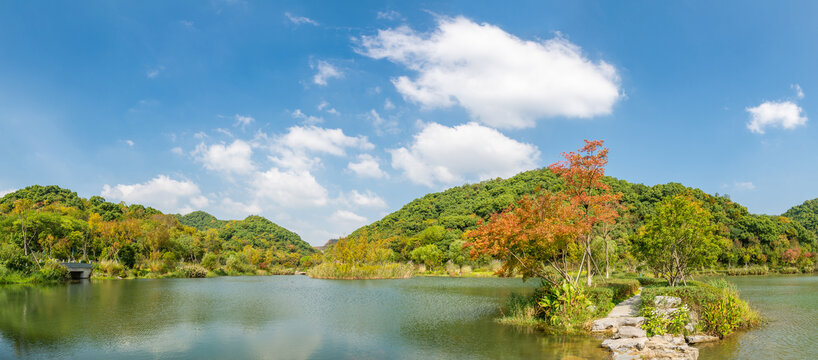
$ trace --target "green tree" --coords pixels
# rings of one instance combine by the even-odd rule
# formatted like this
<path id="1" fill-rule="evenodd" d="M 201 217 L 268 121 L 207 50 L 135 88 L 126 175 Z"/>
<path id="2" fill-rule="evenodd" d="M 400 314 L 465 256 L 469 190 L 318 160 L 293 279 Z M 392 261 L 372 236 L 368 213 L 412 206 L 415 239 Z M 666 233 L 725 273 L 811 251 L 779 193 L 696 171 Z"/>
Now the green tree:
<path id="1" fill-rule="evenodd" d="M 704 209 L 701 203 L 687 196 L 680 195 L 664 199 L 658 205 L 635 236 L 634 241 L 635 250 L 654 271 L 666 279 L 671 286 L 677 286 L 680 281 L 686 283 L 686 277 L 694 267 L 711 265 L 717 260 L 720 250 L 717 241 L 716 228 L 711 221 L 712 215 Z"/>
<path id="2" fill-rule="evenodd" d="M 440 265 L 442 261 L 443 257 L 443 253 L 437 246 L 433 244 L 429 244 L 415 249 L 410 253 L 410 257 L 416 262 L 425 264 L 430 269 Z"/>

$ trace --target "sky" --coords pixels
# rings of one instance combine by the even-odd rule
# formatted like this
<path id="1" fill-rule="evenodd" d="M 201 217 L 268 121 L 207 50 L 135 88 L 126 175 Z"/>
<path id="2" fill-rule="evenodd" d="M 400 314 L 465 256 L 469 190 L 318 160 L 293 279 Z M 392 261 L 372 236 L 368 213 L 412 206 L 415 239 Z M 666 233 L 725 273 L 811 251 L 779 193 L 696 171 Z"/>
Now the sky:
<path id="1" fill-rule="evenodd" d="M 427 193 L 543 167 L 560 160 L 560 153 L 581 148 L 584 139 L 602 139 L 610 149 L 608 175 L 646 185 L 677 182 L 712 193 L 726 194 L 755 213 L 778 214 L 818 195 L 818 134 L 810 114 L 816 112 L 818 89 L 818 22 L 813 21 L 818 3 L 806 1 L 631 1 L 627 2 L 545 1 L 325 2 L 311 1 L 36 1 L 0 2 L 0 182 L 0 195 L 32 184 L 59 185 L 86 197 L 100 195 L 111 201 L 149 205 L 169 214 L 203 210 L 223 219 L 240 219 L 256 213 L 296 232 L 315 246 L 376 220 Z"/>

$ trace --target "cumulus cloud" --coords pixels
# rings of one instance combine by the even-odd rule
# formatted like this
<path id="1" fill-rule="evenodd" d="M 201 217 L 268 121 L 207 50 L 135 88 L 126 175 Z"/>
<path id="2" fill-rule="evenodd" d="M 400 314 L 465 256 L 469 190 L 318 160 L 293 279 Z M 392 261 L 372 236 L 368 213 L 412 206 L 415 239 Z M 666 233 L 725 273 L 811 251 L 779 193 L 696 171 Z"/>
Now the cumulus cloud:
<path id="1" fill-rule="evenodd" d="M 344 73 L 333 65 L 323 60 L 319 60 L 316 65 L 312 65 L 312 68 L 317 69 L 317 73 L 313 76 L 313 81 L 315 84 L 324 86 L 327 85 L 327 80 L 334 78 L 342 78 Z"/>
<path id="2" fill-rule="evenodd" d="M 227 173 L 245 174 L 253 171 L 255 168 L 251 160 L 252 152 L 252 147 L 246 142 L 238 139 L 227 145 L 223 143 L 208 145 L 200 143 L 192 153 L 196 160 L 202 163 L 206 169 Z"/>
<path id="3" fill-rule="evenodd" d="M 135 145 L 134 141 L 133 141 L 129 139 L 125 140 L 124 139 L 124 143 L 130 147 L 133 147 Z"/>
<path id="4" fill-rule="evenodd" d="M 193 209 L 200 209 L 206 207 L 210 201 L 202 195 L 197 185 L 189 180 L 174 180 L 165 175 L 160 175 L 146 182 L 128 185 L 120 184 L 113 186 L 105 184 L 100 195 L 110 200 L 131 203 L 136 203 L 154 207 L 163 211 L 176 212 L 189 212 Z"/>
<path id="5" fill-rule="evenodd" d="M 326 205 L 328 194 L 327 190 L 317 182 L 315 178 L 308 171 L 298 170 L 287 170 L 283 171 L 277 168 L 271 168 L 269 171 L 256 173 L 252 181 L 252 185 L 255 195 L 259 198 L 269 200 L 281 206 L 294 208 L 299 207 L 322 206 Z"/>
<path id="6" fill-rule="evenodd" d="M 160 72 L 164 70 L 164 66 L 158 66 L 158 67 L 150 69 L 146 71 L 146 76 L 147 78 L 152 79 L 157 78 L 160 73 Z"/>
<path id="7" fill-rule="evenodd" d="M 352 190 L 351 192 L 341 195 L 341 202 L 351 206 L 357 207 L 380 208 L 385 208 L 387 205 L 385 201 L 379 196 L 371 191 L 367 190 L 365 193 L 361 193 L 356 190 Z"/>
<path id="8" fill-rule="evenodd" d="M 184 153 L 183 149 L 180 147 L 173 147 L 170 152 L 176 155 L 183 155 Z"/>
<path id="9" fill-rule="evenodd" d="M 17 189 L 6 189 L 4 190 L 0 190 L 0 198 L 1 198 L 10 193 L 17 191 Z"/>
<path id="10" fill-rule="evenodd" d="M 395 134 L 400 132 L 397 121 L 393 119 L 388 120 L 383 118 L 375 109 L 371 109 L 368 113 L 364 114 L 364 117 L 368 119 L 372 124 L 374 128 L 377 135 L 381 136 L 387 133 L 391 134 Z"/>
<path id="11" fill-rule="evenodd" d="M 374 148 L 373 144 L 369 142 L 366 136 L 358 136 L 354 137 L 345 135 L 341 129 L 331 129 L 314 126 L 293 126 L 288 129 L 288 132 L 277 139 L 276 143 L 290 149 L 299 150 L 307 150 L 315 152 L 324 153 L 340 156 L 345 155 L 345 148 L 355 148 L 363 150 L 369 150 Z"/>
<path id="12" fill-rule="evenodd" d="M 333 221 L 337 222 L 359 224 L 363 225 L 367 223 L 367 219 L 364 217 L 347 210 L 336 210 L 330 217 Z"/>
<path id="13" fill-rule="evenodd" d="M 394 20 L 398 19 L 402 19 L 402 17 L 400 13 L 394 10 L 390 10 L 386 11 L 378 11 L 376 15 L 377 19 Z"/>
<path id="14" fill-rule="evenodd" d="M 301 16 L 296 16 L 288 12 L 285 12 L 285 17 L 292 23 L 296 25 L 309 24 L 309 25 L 318 26 L 319 24 L 318 22 L 314 20 L 307 17 Z"/>
<path id="15" fill-rule="evenodd" d="M 432 187 L 442 184 L 462 183 L 467 179 L 475 178 L 481 180 L 497 177 L 509 177 L 521 171 L 536 168 L 539 158 L 539 150 L 533 145 L 516 141 L 507 137 L 496 130 L 474 123 L 450 127 L 430 122 L 416 135 L 409 146 L 391 150 L 392 166 L 401 170 L 410 181 Z"/>
<path id="16" fill-rule="evenodd" d="M 747 127 L 750 131 L 761 134 L 765 133 L 766 128 L 773 127 L 778 127 L 791 130 L 797 127 L 805 125 L 808 119 L 803 113 L 802 108 L 790 101 L 783 101 L 779 102 L 767 101 L 755 107 L 750 107 L 745 110 L 750 113 L 751 118 L 747 125 Z"/>
<path id="17" fill-rule="evenodd" d="M 419 33 L 405 26 L 380 31 L 374 36 L 364 36 L 358 39 L 360 54 L 377 59 L 388 59 L 417 73 L 417 77 L 400 76 L 391 81 L 405 99 L 418 103 L 427 108 L 441 108 L 459 105 L 466 109 L 472 118 L 487 125 L 500 128 L 522 128 L 535 126 L 535 119 L 549 117 L 570 117 L 587 118 L 611 113 L 613 105 L 622 97 L 617 71 L 613 66 L 603 61 L 594 62 L 585 57 L 580 48 L 561 36 L 544 41 L 522 40 L 494 25 L 475 23 L 463 17 L 452 18 L 440 17 L 435 30 L 428 34 Z"/>
<path id="18" fill-rule="evenodd" d="M 382 178 L 386 177 L 386 173 L 381 170 L 378 159 L 368 154 L 360 154 L 358 157 L 356 162 L 349 162 L 347 168 L 356 174 L 357 176 L 367 178 Z"/>
<path id="19" fill-rule="evenodd" d="M 335 115 L 340 115 L 340 113 L 333 107 L 331 107 L 329 103 L 325 101 L 322 101 L 316 108 L 320 111 L 325 111 L 328 113 Z"/>

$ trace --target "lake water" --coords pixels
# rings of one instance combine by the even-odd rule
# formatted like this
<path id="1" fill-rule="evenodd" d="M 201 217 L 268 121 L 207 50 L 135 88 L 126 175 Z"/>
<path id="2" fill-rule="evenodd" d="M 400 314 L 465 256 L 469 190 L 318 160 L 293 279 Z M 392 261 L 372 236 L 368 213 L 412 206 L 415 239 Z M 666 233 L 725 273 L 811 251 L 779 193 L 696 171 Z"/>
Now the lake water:
<path id="1" fill-rule="evenodd" d="M 589 336 L 557 336 L 496 324 L 498 308 L 512 292 L 527 293 L 538 283 L 516 279 L 476 278 L 419 278 L 400 280 L 340 281 L 310 279 L 304 276 L 271 276 L 267 277 L 228 277 L 205 279 L 121 280 L 97 281 L 46 287 L 0 286 L 0 358 L 161 359 L 545 359 L 605 358 L 606 354 L 599 347 L 600 340 Z M 818 317 L 816 313 L 818 277 L 777 277 L 731 278 L 739 287 L 741 294 L 773 321 L 760 329 L 735 336 L 716 346 L 703 347 L 700 359 L 758 359 L 762 358 L 795 359 L 809 358 L 818 344 Z"/>

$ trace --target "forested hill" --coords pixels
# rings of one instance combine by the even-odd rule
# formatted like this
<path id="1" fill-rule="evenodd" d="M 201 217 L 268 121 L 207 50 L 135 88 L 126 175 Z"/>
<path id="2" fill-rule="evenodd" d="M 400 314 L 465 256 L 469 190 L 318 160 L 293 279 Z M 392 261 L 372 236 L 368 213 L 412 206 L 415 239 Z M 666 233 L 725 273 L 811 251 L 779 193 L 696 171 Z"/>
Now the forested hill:
<path id="1" fill-rule="evenodd" d="M 83 199 L 75 192 L 55 186 L 34 185 L 5 195 L 0 200 L 0 247 L 3 251 L 38 252 L 54 258 L 65 259 L 69 258 L 97 260 L 119 258 L 123 249 L 146 261 L 169 253 L 181 260 L 196 262 L 201 260 L 205 254 L 243 254 L 254 263 L 297 265 L 301 257 L 314 253 L 314 249 L 296 234 L 260 216 L 250 216 L 243 220 L 231 221 L 219 220 L 207 213 L 198 211 L 183 216 L 164 214 L 156 209 L 136 204 L 112 203 L 99 196 Z M 24 243 L 21 229 L 21 218 L 26 222 L 26 234 Z"/>
<path id="2" fill-rule="evenodd" d="M 678 194 L 688 194 L 704 204 L 721 228 L 720 234 L 734 244 L 726 244 L 731 250 L 722 254 L 722 261 L 732 263 L 749 257 L 748 262 L 765 262 L 779 257 L 786 249 L 803 245 L 810 249 L 815 249 L 816 239 L 814 218 L 816 202 L 812 203 L 812 223 L 802 211 L 800 216 L 788 213 L 792 217 L 759 215 L 750 214 L 746 208 L 724 196 L 707 194 L 701 190 L 673 183 L 650 186 L 632 183 L 607 176 L 604 181 L 611 186 L 612 190 L 623 195 L 621 202 L 625 207 L 619 219 L 613 236 L 624 242 L 640 225 L 656 204 L 664 198 Z M 416 199 L 380 220 L 356 230 L 351 236 L 361 235 L 365 229 L 368 236 L 395 237 L 398 243 L 407 238 L 405 244 L 422 243 L 411 239 L 426 236 L 421 232 L 434 226 L 438 232 L 445 230 L 444 238 L 455 239 L 465 232 L 475 228 L 479 219 L 488 219 L 492 213 L 501 211 L 524 196 L 536 193 L 538 189 L 560 191 L 564 183 L 546 168 L 521 173 L 508 179 L 496 179 L 456 187 Z"/>
<path id="3" fill-rule="evenodd" d="M 785 216 L 799 222 L 804 225 L 804 227 L 818 234 L 818 199 L 815 199 L 806 201 L 802 204 L 793 207 L 783 214 Z"/>

